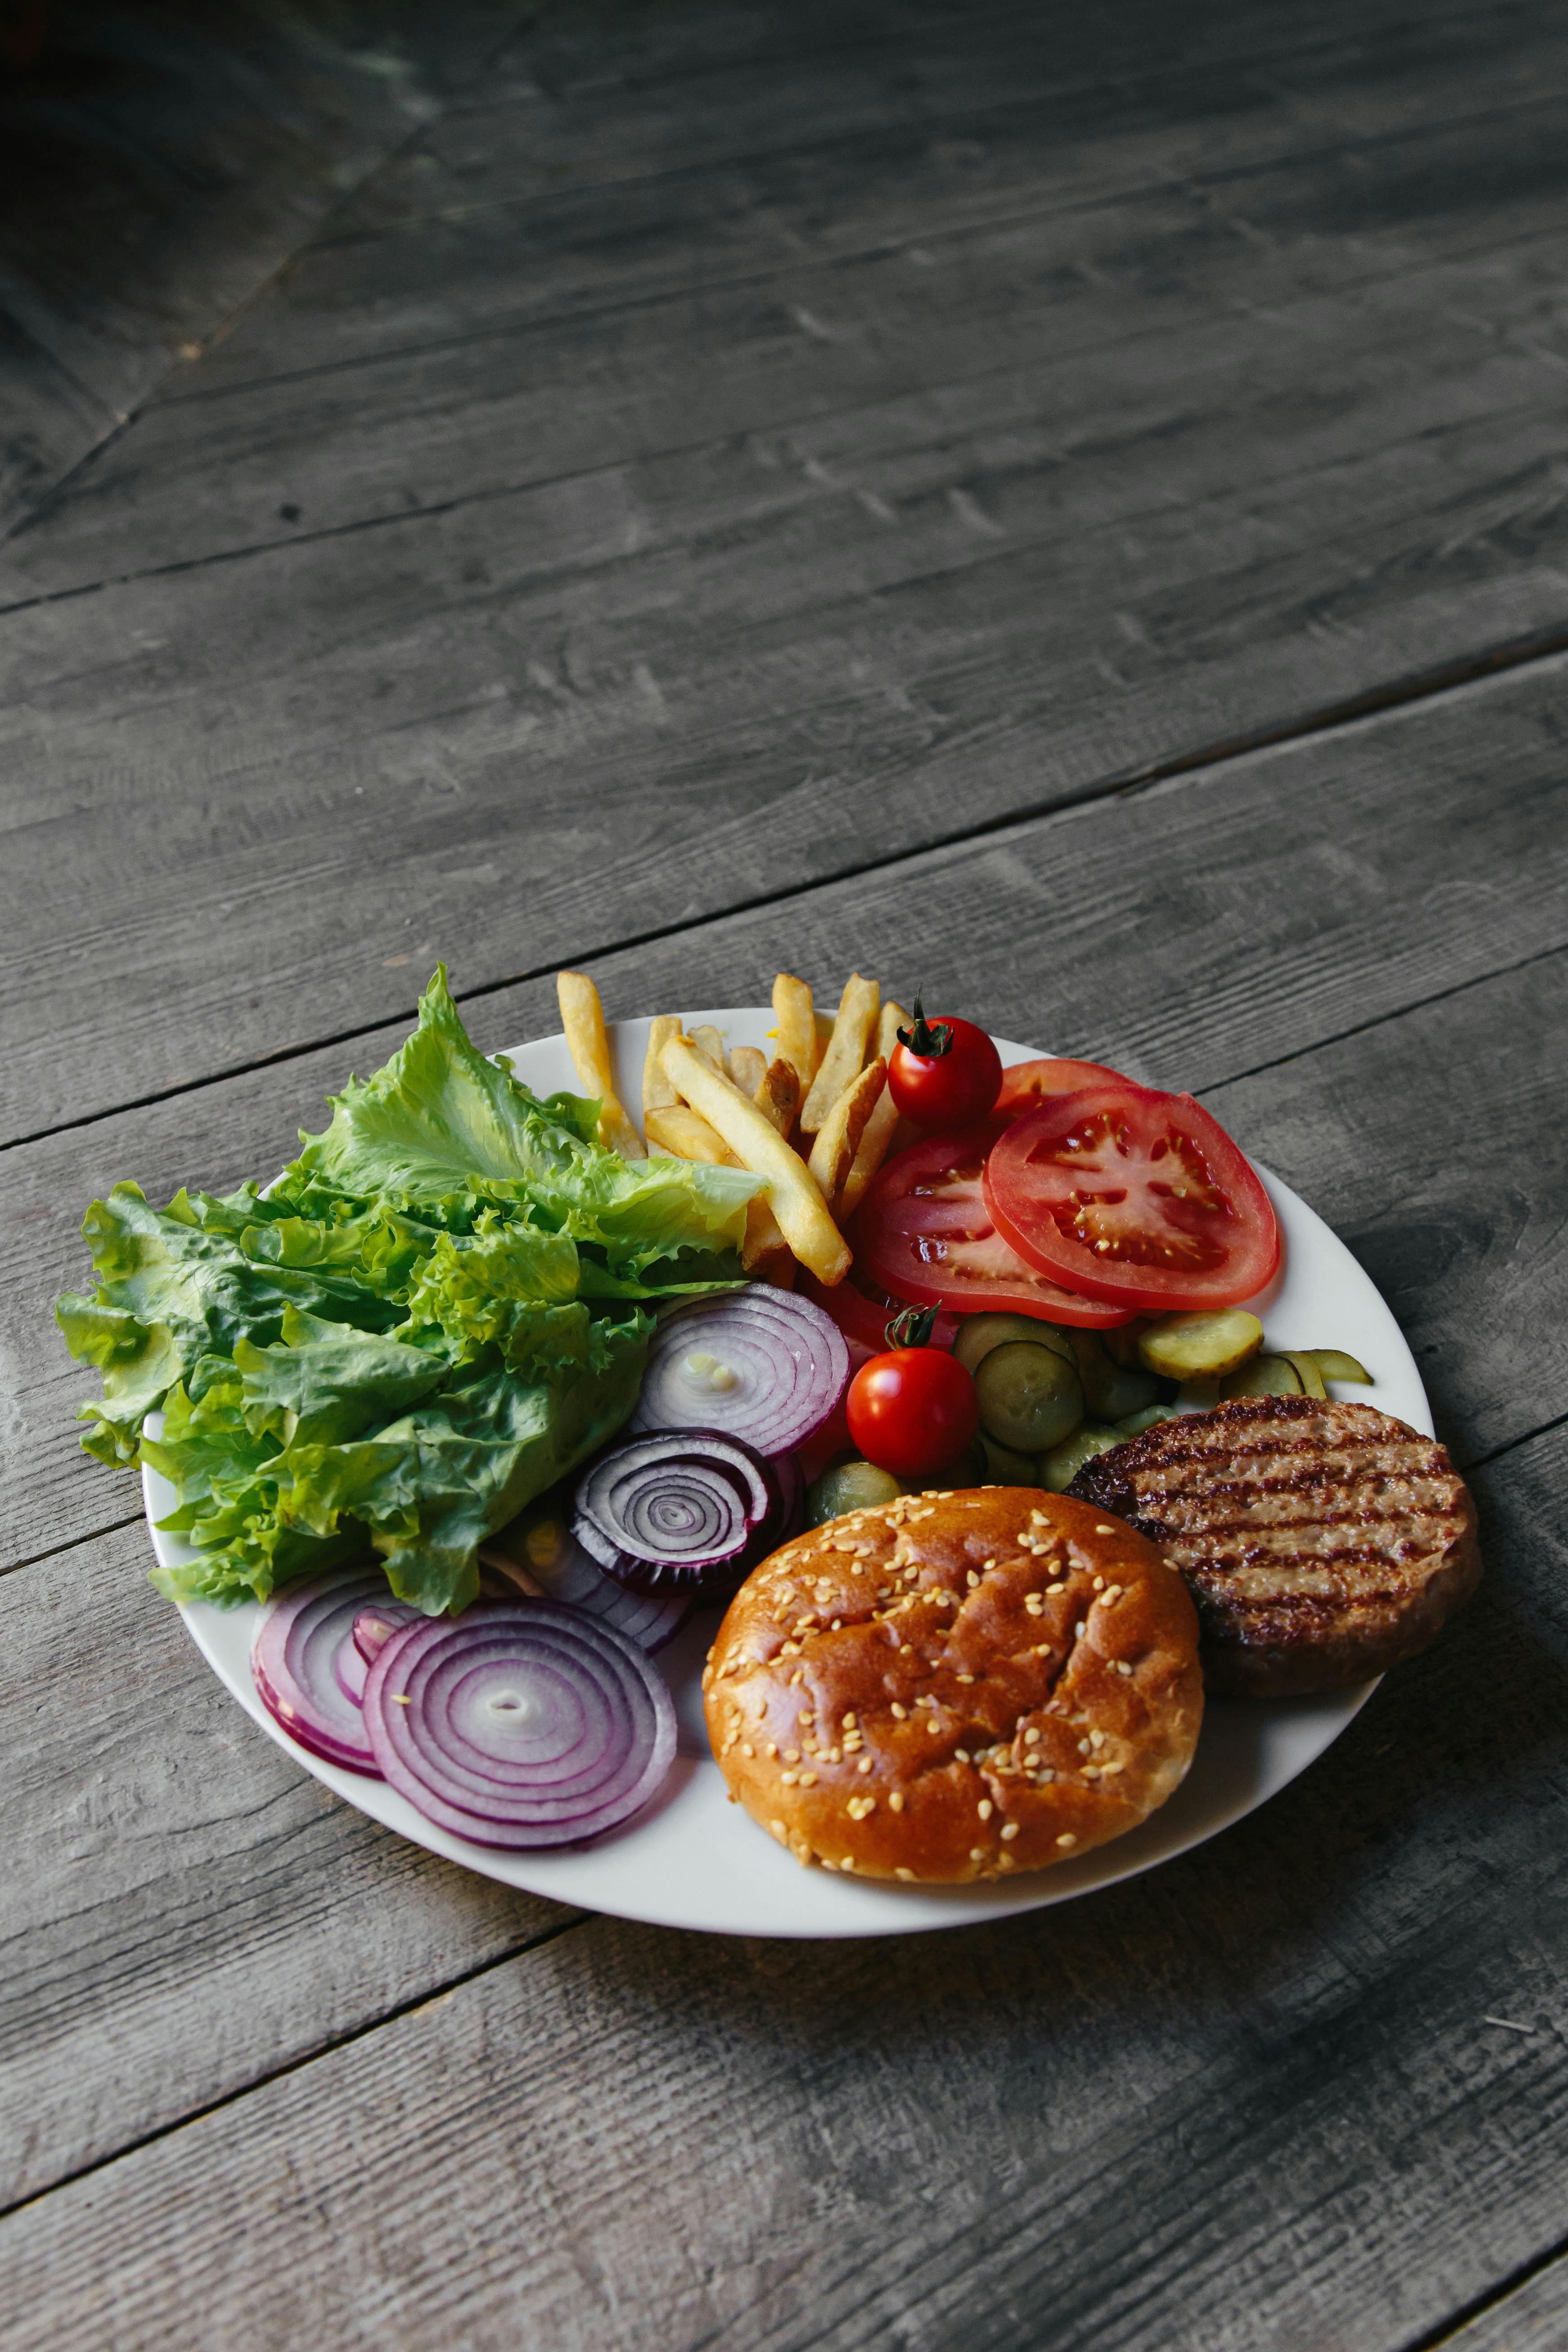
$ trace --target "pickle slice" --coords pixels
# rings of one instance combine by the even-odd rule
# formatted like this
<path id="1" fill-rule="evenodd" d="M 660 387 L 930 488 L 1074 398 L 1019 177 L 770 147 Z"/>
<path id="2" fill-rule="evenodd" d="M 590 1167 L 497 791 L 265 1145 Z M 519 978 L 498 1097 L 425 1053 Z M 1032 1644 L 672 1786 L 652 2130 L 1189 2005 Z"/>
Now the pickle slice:
<path id="1" fill-rule="evenodd" d="M 1299 1395 L 1305 1392 L 1304 1384 L 1293 1360 L 1282 1354 L 1268 1353 L 1257 1355 L 1222 1383 L 1220 1392 L 1223 1401 L 1253 1395 Z"/>
<path id="2" fill-rule="evenodd" d="M 1040 1483 L 1034 1457 L 997 1444 L 982 1431 L 979 1439 L 984 1454 L 988 1480 L 998 1485 L 1035 1486 Z"/>
<path id="3" fill-rule="evenodd" d="M 1375 1384 L 1373 1377 L 1356 1359 L 1341 1349 L 1318 1348 L 1310 1350 L 1294 1352 L 1310 1354 L 1323 1379 L 1366 1385 Z"/>
<path id="4" fill-rule="evenodd" d="M 1327 1391 L 1313 1351 L 1280 1350 L 1281 1355 L 1296 1370 L 1304 1393 L 1310 1397 L 1326 1400 Z"/>
<path id="5" fill-rule="evenodd" d="M 1084 1462 L 1125 1442 L 1123 1433 L 1112 1428 L 1087 1423 L 1067 1440 L 1042 1454 L 1039 1465 L 1039 1483 L 1050 1492 L 1065 1492 Z"/>
<path id="6" fill-rule="evenodd" d="M 983 1312 L 964 1317 L 952 1343 L 952 1356 L 973 1376 L 988 1353 L 1004 1345 L 1026 1342 L 1047 1347 L 1070 1363 L 1074 1361 L 1071 1343 L 1059 1326 L 1017 1313 Z"/>
<path id="7" fill-rule="evenodd" d="M 1144 1329 L 1138 1342 L 1139 1359 L 1149 1371 L 1179 1381 L 1198 1378 L 1221 1378 L 1235 1371 L 1258 1353 L 1263 1342 L 1263 1326 L 1257 1317 L 1240 1308 L 1177 1313 L 1163 1318 Z"/>
<path id="8" fill-rule="evenodd" d="M 1041 1452 L 1063 1441 L 1083 1421 L 1085 1407 L 1084 1389 L 1076 1368 L 1048 1347 L 1016 1339 L 987 1352 L 974 1377 L 981 1427 L 987 1436 L 1022 1454 Z"/>

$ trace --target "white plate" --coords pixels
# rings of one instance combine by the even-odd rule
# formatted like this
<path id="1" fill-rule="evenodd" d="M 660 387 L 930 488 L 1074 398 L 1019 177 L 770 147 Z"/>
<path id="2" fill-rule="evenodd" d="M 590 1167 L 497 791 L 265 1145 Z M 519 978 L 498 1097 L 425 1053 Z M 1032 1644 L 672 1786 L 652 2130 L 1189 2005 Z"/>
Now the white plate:
<path id="1" fill-rule="evenodd" d="M 1326 1748 L 1363 1704 L 1373 1686 L 1310 1700 L 1210 1704 L 1192 1770 L 1173 1799 L 1135 1832 L 1074 1862 L 1016 1881 L 943 1889 L 889 1887 L 800 1867 L 727 1796 L 703 1730 L 698 1675 L 718 1617 L 704 1612 L 660 1655 L 681 1720 L 680 1751 L 660 1800 L 626 1830 L 581 1853 L 503 1853 L 471 1844 L 434 1826 L 387 1785 L 320 1761 L 289 1739 L 260 1705 L 247 1658 L 259 1609 L 253 1603 L 229 1612 L 195 1602 L 183 1611 L 190 1634 L 216 1674 L 262 1729 L 340 1797 L 419 1844 L 494 1879 L 574 1906 L 682 1928 L 770 1937 L 847 1937 L 905 1933 L 962 1924 L 1059 1903 L 1143 1871 L 1219 1832 L 1284 1787 Z M 1408 1348 L 1383 1299 L 1343 1244 L 1293 1192 L 1260 1170 L 1285 1235 L 1284 1269 L 1260 1304 L 1273 1345 L 1344 1347 L 1374 1374 L 1376 1404 L 1426 1433 L 1434 1434 L 1427 1402 Z M 562 1036 L 513 1048 L 515 1075 L 541 1095 L 578 1085 Z M 638 1103 L 648 1024 L 625 1023 L 613 1034 L 623 1100 Z M 730 1044 L 764 1046 L 773 1014 L 757 1007 L 689 1013 L 718 1027 Z M 144 1470 L 143 1491 L 150 1523 L 174 1507 L 168 1483 Z M 190 1556 L 183 1543 L 153 1528 L 153 1549 L 165 1565 Z M 1005 1066 L 1029 1059 L 1041 1051 L 997 1040 Z"/>

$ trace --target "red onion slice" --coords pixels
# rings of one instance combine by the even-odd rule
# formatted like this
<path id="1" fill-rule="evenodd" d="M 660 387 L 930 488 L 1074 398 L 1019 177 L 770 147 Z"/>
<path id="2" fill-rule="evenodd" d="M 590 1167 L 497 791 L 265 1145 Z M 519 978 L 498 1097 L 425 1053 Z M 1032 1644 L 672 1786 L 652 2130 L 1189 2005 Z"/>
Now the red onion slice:
<path id="1" fill-rule="evenodd" d="M 392 1633 L 421 1613 L 414 1605 L 383 1598 L 360 1606 L 350 1627 L 350 1638 L 340 1643 L 334 1658 L 334 1672 L 339 1686 L 356 1706 L 361 1706 L 370 1662 Z"/>
<path id="2" fill-rule="evenodd" d="M 482 1844 L 520 1848 L 579 1843 L 629 1821 L 662 1783 L 675 1753 L 676 1718 L 668 1690 L 643 1652 L 602 1621 L 551 1601 L 478 1605 L 458 1621 L 423 1619 L 398 1631 L 380 1652 L 367 1677 L 363 1718 L 376 1763 L 388 1781 L 435 1823 Z"/>
<path id="3" fill-rule="evenodd" d="M 504 1578 L 527 1580 L 516 1589 L 532 1588 L 547 1598 L 602 1619 L 651 1656 L 665 1646 L 681 1628 L 690 1612 L 692 1601 L 686 1594 L 661 1596 L 636 1591 L 606 1573 L 563 1524 L 549 1529 L 550 1539 L 536 1544 L 531 1532 L 526 1566 L 514 1561 L 495 1543 L 480 1547 L 479 1559 Z"/>
<path id="4" fill-rule="evenodd" d="M 296 1741 L 323 1759 L 374 1778 L 379 1770 L 368 1741 L 359 1704 L 345 1688 L 336 1669 L 343 1652 L 353 1653 L 353 1630 L 356 1615 L 367 1603 L 389 1601 L 384 1574 L 361 1569 L 289 1585 L 268 1604 L 253 1641 L 250 1663 L 257 1689 L 269 1713 Z"/>
<path id="5" fill-rule="evenodd" d="M 573 1534 L 612 1575 L 625 1558 L 655 1568 L 688 1570 L 689 1582 L 702 1570 L 736 1559 L 745 1550 L 753 1532 L 775 1509 L 775 1494 L 764 1467 L 747 1446 L 713 1432 L 689 1430 L 626 1439 L 599 1454 L 575 1489 Z"/>
<path id="6" fill-rule="evenodd" d="M 723 1297 L 695 1302 L 663 1318 L 653 1339 L 632 1431 L 710 1429 L 743 1442 L 766 1457 L 792 1451 L 830 1417 L 850 1377 L 847 1342 L 831 1316 L 805 1298 L 758 1282 Z"/>

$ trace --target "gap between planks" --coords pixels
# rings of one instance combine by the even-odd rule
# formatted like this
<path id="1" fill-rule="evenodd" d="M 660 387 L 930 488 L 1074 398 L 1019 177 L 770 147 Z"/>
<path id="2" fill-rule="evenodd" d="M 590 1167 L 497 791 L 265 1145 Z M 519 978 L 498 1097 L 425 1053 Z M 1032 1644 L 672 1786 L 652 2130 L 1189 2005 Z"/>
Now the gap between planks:
<path id="1" fill-rule="evenodd" d="M 1441 2347 L 1452 2344 L 1458 2347 L 1467 2330 L 1568 2255 L 1568 2234 L 1548 2248 L 1520 2265 L 1430 2331 L 1408 2342 L 1402 2352 L 1441 2352 Z"/>
<path id="2" fill-rule="evenodd" d="M 1341 701 L 1115 775 L 1047 803 L 1031 803 L 936 835 L 916 846 L 843 866 L 783 890 L 739 898 L 706 910 L 697 923 L 688 918 L 575 949 L 541 967 L 522 968 L 457 993 L 458 1004 L 477 1003 L 507 990 L 548 977 L 552 971 L 658 942 L 730 918 L 800 900 L 831 887 L 917 864 L 925 857 L 1034 825 L 1047 824 L 1110 799 L 1130 798 L 1257 753 L 1352 729 L 1394 711 L 1444 699 L 1568 654 L 1568 624 L 1379 685 Z M 301 1040 L 195 1078 L 8 1139 L 0 1145 L 0 1154 L 214 1087 L 331 1046 L 342 1045 L 417 1015 L 412 1004 L 333 1033 Z M 1477 984 L 1474 979 L 1314 1043 L 1311 1051 Z M 1234 1083 L 1277 1065 L 1268 1062 L 1214 1081 L 1215 1086 Z M 1476 977 L 1489 980 L 1542 959 L 1537 955 Z"/>
<path id="3" fill-rule="evenodd" d="M 402 2019 L 439 2002 L 454 1992 L 587 1925 L 601 1915 L 584 1911 L 539 1931 L 508 1950 L 492 1956 L 395 2004 L 383 2012 L 303 2052 L 281 2066 L 263 2072 L 184 2115 L 59 2177 L 32 2195 L 0 2205 L 0 2221 L 42 2204 L 59 2191 L 243 2101 L 255 2092 L 284 2079 Z"/>

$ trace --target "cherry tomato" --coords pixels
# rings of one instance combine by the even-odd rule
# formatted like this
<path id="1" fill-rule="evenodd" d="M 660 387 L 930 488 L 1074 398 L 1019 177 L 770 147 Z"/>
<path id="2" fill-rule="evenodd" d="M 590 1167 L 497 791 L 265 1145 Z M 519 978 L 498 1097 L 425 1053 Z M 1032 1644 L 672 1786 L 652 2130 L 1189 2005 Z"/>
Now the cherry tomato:
<path id="1" fill-rule="evenodd" d="M 904 1298 L 943 1307 L 957 1314 L 1006 1309 L 1079 1327 L 1104 1328 L 1129 1320 L 1132 1310 L 1070 1293 L 1024 1259 L 999 1234 L 984 1197 L 982 1179 L 987 1154 L 1002 1129 L 993 1123 L 961 1135 L 928 1138 L 893 1157 L 875 1177 L 858 1212 L 854 1234 L 858 1275 L 865 1285 Z"/>
<path id="2" fill-rule="evenodd" d="M 1050 1055 L 1013 1066 L 1004 1071 L 1001 1088 L 994 1106 L 995 1118 L 1010 1122 L 1054 1096 L 1100 1081 L 1120 1079 L 1120 1074 L 1104 1066 Z"/>
<path id="3" fill-rule="evenodd" d="M 851 1439 L 867 1460 L 903 1479 L 936 1475 L 955 1460 L 974 1434 L 979 1416 L 973 1379 L 950 1352 L 918 1342 L 918 1331 L 929 1318 L 914 1317 L 910 1335 L 918 1343 L 899 1346 L 868 1360 L 855 1376 L 847 1393 L 847 1414 Z"/>
<path id="4" fill-rule="evenodd" d="M 1279 1260 L 1279 1236 L 1273 1211 L 1258 1176 L 1226 1131 L 1190 1096 L 1160 1093 L 1112 1077 L 1048 1099 L 1005 1128 L 986 1161 L 982 1192 L 999 1234 L 1040 1272 L 1086 1295 L 1131 1310 L 1214 1307 L 1249 1299 L 1271 1278 Z"/>
<path id="5" fill-rule="evenodd" d="M 887 1087 L 900 1114 L 913 1125 L 927 1129 L 955 1129 L 968 1127 L 990 1114 L 1003 1080 L 999 1055 L 990 1037 L 973 1022 L 948 1016 L 926 1022 L 917 995 L 911 1029 L 900 1030 L 889 1063 Z"/>
<path id="6" fill-rule="evenodd" d="M 847 1339 L 878 1353 L 888 1348 L 887 1326 L 910 1304 L 907 1298 L 896 1297 L 868 1281 L 858 1265 L 853 1265 L 840 1282 L 829 1289 L 804 1270 L 797 1282 L 798 1290 L 833 1317 Z M 939 1312 L 928 1344 L 943 1349 L 951 1348 L 961 1318 L 955 1312 Z"/>

